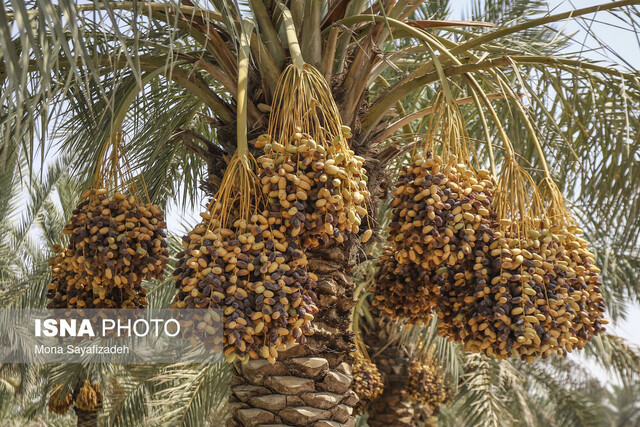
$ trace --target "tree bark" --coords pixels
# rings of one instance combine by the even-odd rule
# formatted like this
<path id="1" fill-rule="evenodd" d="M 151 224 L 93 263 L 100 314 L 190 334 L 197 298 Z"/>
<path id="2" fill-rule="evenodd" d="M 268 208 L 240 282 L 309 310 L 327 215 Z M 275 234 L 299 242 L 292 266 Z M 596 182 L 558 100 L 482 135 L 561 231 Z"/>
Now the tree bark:
<path id="1" fill-rule="evenodd" d="M 77 418 L 77 427 L 98 427 L 98 417 L 99 411 L 97 410 L 90 411 L 82 410 L 74 406 L 74 410 L 76 414 Z"/>
<path id="2" fill-rule="evenodd" d="M 381 427 L 398 426 L 402 427 L 413 426 L 429 427 L 438 425 L 436 418 L 439 412 L 428 405 L 414 402 L 409 397 L 409 373 L 412 362 L 409 350 L 400 343 L 397 334 L 393 332 L 392 324 L 387 317 L 379 317 L 379 313 L 374 313 L 374 329 L 365 329 L 365 341 L 369 347 L 372 360 L 377 366 L 382 376 L 384 384 L 384 390 L 382 395 L 368 406 L 368 423 L 370 427 Z"/>
<path id="3" fill-rule="evenodd" d="M 283 353 L 274 366 L 263 360 L 251 361 L 244 365 L 236 365 L 235 376 L 231 384 L 232 395 L 230 401 L 232 417 L 228 426 L 254 426 L 279 425 L 324 427 L 353 426 L 356 419 L 352 412 L 359 399 L 350 388 L 351 382 L 352 353 L 355 349 L 353 335 L 350 330 L 351 312 L 355 302 L 353 298 L 354 284 L 349 276 L 347 266 L 350 259 L 352 243 L 345 244 L 323 251 L 308 251 L 309 269 L 318 276 L 316 291 L 319 311 L 313 323 L 314 334 L 308 337 L 305 345 L 297 345 Z"/>
<path id="4" fill-rule="evenodd" d="M 407 397 L 406 392 L 408 385 L 408 376 L 410 361 L 406 351 L 400 347 L 397 337 L 393 338 L 391 324 L 374 312 L 375 319 L 374 328 L 370 330 L 365 330 L 365 341 L 368 345 L 372 360 L 376 365 L 382 377 L 384 385 L 384 390 L 382 395 L 368 406 L 368 423 L 371 427 L 410 426 L 416 426 L 416 413 L 414 404 Z"/>
<path id="5" fill-rule="evenodd" d="M 397 363 L 395 359 L 390 360 L 386 359 L 378 359 L 377 366 L 383 375 L 384 387 L 384 393 L 370 404 L 368 412 L 368 423 L 371 427 L 408 426 L 415 426 L 416 413 L 413 403 L 407 399 L 406 394 L 407 379 L 405 366 Z"/>

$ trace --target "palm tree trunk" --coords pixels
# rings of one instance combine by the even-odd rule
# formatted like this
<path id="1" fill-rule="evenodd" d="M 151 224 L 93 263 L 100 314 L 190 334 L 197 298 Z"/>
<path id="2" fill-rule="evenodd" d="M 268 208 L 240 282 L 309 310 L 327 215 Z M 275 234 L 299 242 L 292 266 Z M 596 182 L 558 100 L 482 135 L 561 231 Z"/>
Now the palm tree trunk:
<path id="1" fill-rule="evenodd" d="M 404 366 L 395 359 L 382 359 L 378 358 L 376 362 L 379 370 L 382 374 L 385 387 L 382 395 L 371 403 L 368 410 L 368 423 L 371 427 L 410 426 L 415 426 L 416 413 L 414 405 L 406 396 L 407 379 L 406 374 L 406 366 Z"/>
<path id="2" fill-rule="evenodd" d="M 98 417 L 99 411 L 97 410 L 90 411 L 82 410 L 74 406 L 74 410 L 76 414 L 77 418 L 77 427 L 98 427 Z"/>
<path id="3" fill-rule="evenodd" d="M 352 245 L 346 243 L 341 247 L 319 252 L 308 252 L 309 267 L 318 277 L 317 293 L 319 310 L 314 321 L 314 334 L 308 338 L 305 345 L 297 345 L 285 352 L 274 365 L 262 360 L 255 360 L 243 365 L 236 365 L 236 374 L 231 384 L 232 395 L 230 401 L 232 416 L 228 426 L 241 426 L 281 425 L 326 427 L 351 426 L 355 424 L 354 408 L 358 400 L 356 394 L 350 389 L 351 381 L 352 353 L 354 349 L 353 333 L 349 330 L 353 300 L 354 284 L 348 275 L 347 268 Z"/>
<path id="4" fill-rule="evenodd" d="M 381 374 L 384 385 L 384 390 L 382 395 L 368 406 L 368 423 L 371 427 L 410 426 L 416 426 L 416 413 L 414 404 L 407 397 L 406 391 L 408 386 L 408 374 L 410 362 L 404 350 L 400 347 L 397 339 L 390 336 L 389 325 L 379 316 L 376 320 L 375 329 L 366 331 L 365 340 L 369 346 L 372 359 Z"/>

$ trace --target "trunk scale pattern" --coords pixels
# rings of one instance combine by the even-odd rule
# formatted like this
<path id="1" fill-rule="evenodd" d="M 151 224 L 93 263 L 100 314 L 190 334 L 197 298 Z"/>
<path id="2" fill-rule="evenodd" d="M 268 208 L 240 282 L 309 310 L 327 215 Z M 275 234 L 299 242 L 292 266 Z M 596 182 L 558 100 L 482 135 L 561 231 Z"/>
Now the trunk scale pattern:
<path id="1" fill-rule="evenodd" d="M 353 334 L 350 330 L 351 311 L 355 303 L 353 299 L 354 284 L 348 275 L 347 266 L 351 245 L 346 244 L 342 247 L 321 251 L 309 252 L 309 268 L 318 276 L 317 293 L 319 310 L 314 321 L 314 334 L 309 336 L 305 345 L 296 345 L 284 353 L 273 366 L 264 360 L 253 360 L 243 365 L 235 364 L 235 376 L 231 383 L 232 394 L 230 402 L 232 416 L 227 426 L 302 426 L 325 427 L 354 426 L 356 420 L 354 410 L 359 398 L 350 388 L 352 379 L 352 353 L 354 349 Z"/>

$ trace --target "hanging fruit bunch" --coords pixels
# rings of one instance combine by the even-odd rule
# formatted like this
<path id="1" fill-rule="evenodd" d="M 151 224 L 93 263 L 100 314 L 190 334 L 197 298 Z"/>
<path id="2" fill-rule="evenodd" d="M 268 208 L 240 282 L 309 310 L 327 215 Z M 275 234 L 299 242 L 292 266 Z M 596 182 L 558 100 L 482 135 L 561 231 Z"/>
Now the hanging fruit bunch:
<path id="1" fill-rule="evenodd" d="M 446 404 L 451 398 L 451 393 L 446 384 L 445 379 L 439 367 L 431 362 L 414 361 L 409 369 L 407 387 L 407 397 L 414 402 L 428 406 L 433 415 L 438 414 L 440 406 Z"/>
<path id="2" fill-rule="evenodd" d="M 88 379 L 84 379 L 83 384 L 72 391 L 67 385 L 60 385 L 56 386 L 49 399 L 48 406 L 49 411 L 56 414 L 64 415 L 73 404 L 76 411 L 97 413 L 102 407 L 103 403 L 103 399 L 100 387 L 96 382 L 92 384 Z"/>
<path id="3" fill-rule="evenodd" d="M 257 164 L 248 149 L 246 130 L 246 99 L 248 64 L 248 43 L 245 35 L 242 39 L 241 57 L 239 62 L 238 131 L 238 147 L 227 168 L 219 190 L 206 212 L 201 214 L 203 221 L 182 240 L 185 250 L 178 255 L 178 264 L 174 274 L 178 291 L 174 308 L 207 308 L 220 309 L 223 314 L 223 348 L 228 361 L 263 358 L 274 364 L 279 352 L 296 342 L 304 344 L 306 335 L 311 334 L 311 323 L 317 310 L 313 288 L 318 277 L 307 271 L 307 258 L 300 245 L 299 238 L 288 233 L 285 224 L 280 221 L 281 213 L 265 209 L 266 205 L 255 171 Z M 201 338 L 206 341 L 207 325 L 204 321 Z"/>
<path id="4" fill-rule="evenodd" d="M 60 385 L 55 387 L 49 399 L 48 406 L 49 411 L 56 414 L 63 415 L 65 414 L 73 402 L 73 396 L 71 391 L 65 386 Z"/>
<path id="5" fill-rule="evenodd" d="M 391 207 L 391 220 L 387 231 L 389 244 L 384 250 L 380 262 L 380 280 L 376 283 L 374 305 L 387 315 L 395 319 L 404 317 L 413 323 L 428 321 L 442 287 L 449 283 L 462 279 L 474 252 L 490 239 L 491 225 L 497 216 L 491 207 L 491 190 L 494 184 L 490 173 L 485 170 L 476 171 L 469 162 L 467 136 L 463 131 L 461 115 L 456 106 L 450 107 L 441 95 L 436 98 L 435 111 L 428 126 L 429 132 L 413 152 L 410 163 L 399 175 Z M 435 154 L 436 147 L 440 149 L 440 155 Z"/>
<path id="6" fill-rule="evenodd" d="M 247 183 L 256 177 L 232 159 L 221 187 L 208 212 L 201 214 L 203 221 L 183 239 L 184 251 L 178 254 L 178 264 L 174 274 L 178 291 L 174 308 L 219 309 L 223 312 L 224 352 L 229 361 L 261 357 L 274 363 L 279 353 L 295 342 L 305 343 L 305 334 L 311 334 L 310 323 L 316 310 L 315 295 L 312 290 L 316 276 L 306 271 L 307 259 L 295 239 L 288 238 L 270 223 L 266 212 L 249 211 L 241 206 L 243 201 L 238 199 L 241 194 L 256 195 L 255 188 L 233 189 L 237 182 Z M 241 171 L 242 178 L 238 178 L 234 171 Z M 229 197 L 230 192 L 238 197 Z"/>
<path id="7" fill-rule="evenodd" d="M 431 278 L 426 271 L 410 263 L 398 261 L 393 246 L 385 246 L 379 258 L 379 279 L 374 285 L 374 295 L 373 305 L 383 313 L 393 319 L 407 319 L 411 322 L 426 322 L 431 318 L 433 305 L 435 301 L 435 296 L 430 289 Z"/>
<path id="8" fill-rule="evenodd" d="M 368 404 L 383 394 L 384 388 L 382 377 L 376 365 L 370 360 L 361 356 L 357 356 L 352 368 L 352 374 L 353 378 L 351 388 L 359 397 L 358 408 L 359 412 L 364 412 Z"/>
<path id="9" fill-rule="evenodd" d="M 510 142 L 503 130 L 499 128 L 506 152 L 492 204 L 500 222 L 490 224 L 494 232 L 481 251 L 476 251 L 472 274 L 465 272 L 465 281 L 446 288 L 438 302 L 441 334 L 462 342 L 468 350 L 502 358 L 513 356 L 531 362 L 537 357 L 546 357 L 556 353 L 565 356 L 575 348 L 579 349 L 596 334 L 604 330 L 604 304 L 600 289 L 599 272 L 586 241 L 579 236 L 581 232 L 566 206 L 564 198 L 552 179 L 542 148 L 526 113 L 520 104 L 516 104 L 521 112 L 536 146 L 543 168 L 543 178 L 538 186 L 530 174 L 519 165 Z M 493 110 L 487 102 L 494 119 L 499 123 Z"/>
<path id="10" fill-rule="evenodd" d="M 146 291 L 142 286 L 142 281 L 154 278 L 161 278 L 168 261 L 168 255 L 163 214 L 158 207 L 141 199 L 142 192 L 148 197 L 143 181 L 140 192 L 122 151 L 121 136 L 113 138 L 113 144 L 107 145 L 101 157 L 102 161 L 94 177 L 94 187 L 82 195 L 83 201 L 74 209 L 73 214 L 63 231 L 70 241 L 65 249 L 58 244 L 53 248 L 56 254 L 50 262 L 54 279 L 48 287 L 49 308 L 138 308 L 146 306 Z"/>
<path id="11" fill-rule="evenodd" d="M 380 279 L 376 286 L 374 304 L 392 318 L 405 318 L 412 322 L 427 321 L 433 309 L 437 314 L 440 334 L 463 343 L 467 350 L 501 358 L 515 356 L 527 361 L 557 353 L 563 355 L 584 345 L 594 335 L 602 331 L 606 323 L 598 273 L 591 253 L 550 174 L 540 145 L 532 131 L 544 169 L 544 177 L 539 185 L 519 164 L 504 130 L 500 132 L 507 152 L 498 180 L 489 171 L 477 170 L 469 164 L 468 142 L 461 114 L 439 95 L 436 101 L 422 155 L 414 153 L 410 165 L 400 174 L 394 195 L 389 233 L 390 245 L 381 256 Z M 441 155 L 433 154 L 437 146 Z"/>
<path id="12" fill-rule="evenodd" d="M 443 319 L 441 332 L 463 342 L 468 350 L 502 358 L 516 356 L 530 362 L 539 356 L 546 357 L 556 353 L 565 356 L 575 348 L 581 349 L 592 336 L 602 331 L 607 321 L 603 317 L 605 308 L 600 289 L 599 270 L 585 240 L 580 237 L 581 232 L 568 212 L 560 191 L 548 175 L 541 183 L 542 193 L 531 176 L 512 158 L 505 161 L 496 192 L 495 203 L 501 220 L 487 251 L 477 257 L 473 275 L 466 285 L 451 290 L 451 294 L 456 294 L 459 304 Z M 455 315 L 456 322 L 450 322 Z"/>
<path id="13" fill-rule="evenodd" d="M 47 297 L 51 299 L 46 308 L 54 309 L 75 308 L 81 308 L 86 307 L 88 301 L 93 302 L 94 296 L 91 288 L 84 286 L 80 279 L 81 276 L 75 272 L 74 266 L 71 260 L 73 259 L 72 250 L 61 246 L 59 243 L 53 246 L 54 255 L 48 262 L 52 273 L 52 281 L 48 286 L 48 290 Z"/>
<path id="14" fill-rule="evenodd" d="M 307 64 L 292 64 L 285 69 L 277 85 L 268 126 L 268 133 L 259 137 L 255 147 L 264 149 L 264 154 L 258 160 L 258 173 L 264 194 L 268 197 L 269 212 L 276 220 L 275 224 L 282 227 L 291 237 L 299 237 L 303 248 L 327 247 L 335 243 L 343 243 L 350 235 L 359 233 L 362 220 L 367 214 L 365 203 L 370 195 L 367 189 L 367 178 L 363 165 L 364 159 L 354 154 L 347 141 L 351 136 L 351 130 L 341 122 L 341 117 L 324 77 L 313 67 Z"/>
<path id="15" fill-rule="evenodd" d="M 75 397 L 75 405 L 78 410 L 89 412 L 98 411 L 102 406 L 102 394 L 99 385 L 96 383 L 91 384 L 89 380 L 86 378 L 83 384 L 78 391 Z"/>

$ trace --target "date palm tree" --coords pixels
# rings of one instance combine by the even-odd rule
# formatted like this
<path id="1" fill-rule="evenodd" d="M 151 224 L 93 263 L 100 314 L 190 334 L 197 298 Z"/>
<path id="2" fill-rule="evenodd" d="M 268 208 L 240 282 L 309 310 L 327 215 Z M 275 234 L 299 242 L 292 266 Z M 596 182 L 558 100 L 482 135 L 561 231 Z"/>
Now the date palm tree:
<path id="1" fill-rule="evenodd" d="M 457 376 L 462 379 L 458 394 L 453 402 L 442 410 L 440 422 L 446 425 L 460 425 L 472 420 L 479 425 L 493 425 L 497 419 L 503 424 L 511 417 L 525 419 L 527 425 L 592 425 L 603 420 L 603 410 L 610 418 L 630 419 L 633 415 L 632 394 L 625 388 L 610 396 L 602 392 L 602 386 L 580 367 L 579 361 L 560 359 L 552 362 L 527 366 L 466 355 L 456 347 L 435 336 L 433 329 L 414 329 L 406 336 L 401 325 L 374 332 L 388 344 L 384 353 L 395 357 L 386 364 L 378 363 L 382 371 L 389 372 L 402 367 L 403 355 L 417 344 L 436 345 L 438 359 L 452 378 Z M 88 372 L 104 386 L 107 398 L 99 419 L 108 425 L 175 424 L 194 425 L 216 425 L 228 414 L 226 405 L 229 371 L 224 364 L 188 365 L 142 365 L 132 366 L 67 364 L 55 366 L 25 365 L 4 365 L 0 367 L 0 419 L 7 425 L 23 425 L 30 422 L 69 426 L 73 419 L 71 410 L 64 417 L 50 413 L 46 410 L 48 396 L 57 384 L 73 384 Z M 2 256 L 3 265 L 13 265 L 16 276 L 4 276 L 2 307 L 41 307 L 43 290 L 47 282 L 46 255 L 48 243 L 39 240 L 48 235 L 55 241 L 64 224 L 65 210 L 72 209 L 77 201 L 77 187 L 64 172 L 65 168 L 55 164 L 42 180 L 33 175 L 29 186 L 32 190 L 25 209 L 29 214 L 16 224 L 15 214 L 1 219 L 7 238 L 18 235 L 19 230 L 30 230 L 28 237 L 35 254 L 44 251 L 42 260 Z M 371 408 L 367 419 L 371 426 L 385 421 L 393 425 L 421 425 L 425 411 L 408 400 L 397 402 L 407 378 L 397 375 L 385 384 L 385 396 L 397 394 L 396 400 L 383 398 L 375 402 L 376 408 L 387 408 L 384 412 Z M 638 373 L 638 352 L 626 347 L 625 343 L 610 336 L 604 344 L 588 350 L 598 352 L 592 359 L 633 386 L 632 377 Z M 173 294 L 168 280 L 164 283 L 149 283 L 151 306 L 166 307 Z M 2 180 L 0 193 L 8 196 L 5 200 L 12 205 L 20 199 L 19 180 Z M 2 246 L 18 253 L 21 249 L 5 239 Z M 366 285 L 366 278 L 359 273 L 353 277 L 360 286 Z M 180 250 L 177 240 L 171 239 L 172 254 Z M 12 168 L 3 178 L 21 175 Z M 367 314 L 365 298 L 359 306 Z M 370 349 L 372 358 L 378 347 L 372 345 Z"/>
<path id="2" fill-rule="evenodd" d="M 625 297 L 638 301 L 638 281 L 633 281 L 640 216 L 634 214 L 640 205 L 636 156 L 640 82 L 637 71 L 613 64 L 598 63 L 568 50 L 568 37 L 553 26 L 565 20 L 610 13 L 636 33 L 639 0 L 623 0 L 556 14 L 544 12 L 545 2 L 489 1 L 482 22 L 447 20 L 447 2 L 397 1 L 368 2 L 353 0 L 286 2 L 251 0 L 242 5 L 226 0 L 206 2 L 97 2 L 85 4 L 16 0 L 0 6 L 0 162 L 5 168 L 18 153 L 31 172 L 52 145 L 68 156 L 68 167 L 84 188 L 89 182 L 103 148 L 118 133 L 124 133 L 129 161 L 144 174 L 152 200 L 162 204 L 175 199 L 187 205 L 196 199 L 200 188 L 212 196 L 235 149 L 238 108 L 238 56 L 242 17 L 251 17 L 257 28 L 250 35 L 251 58 L 247 106 L 248 136 L 251 143 L 266 130 L 272 98 L 280 72 L 291 62 L 295 40 L 305 61 L 318 69 L 329 83 L 344 123 L 353 129 L 352 150 L 366 159 L 372 224 L 381 233 L 386 204 L 393 177 L 431 111 L 428 104 L 437 90 L 447 90 L 463 110 L 479 159 L 490 167 L 505 156 L 496 134 L 503 127 L 533 174 L 539 176 L 545 157 L 553 160 L 553 174 L 599 249 L 611 284 L 606 293 L 612 317 L 622 315 Z M 354 424 L 357 398 L 350 389 L 354 332 L 351 325 L 354 289 L 353 268 L 368 257 L 355 238 L 329 250 L 308 252 L 310 266 L 318 276 L 318 305 L 314 336 L 273 365 L 257 361 L 234 366 L 230 401 L 231 425 L 283 424 L 328 426 Z M 526 419 L 534 419 L 517 366 L 467 354 L 435 337 L 433 326 L 401 332 L 405 340 L 438 341 L 443 364 L 455 381 L 461 380 L 460 392 L 444 419 L 481 419 L 497 424 L 512 403 Z M 107 367 L 101 371 L 119 381 L 105 391 L 106 399 L 124 405 L 108 411 L 112 421 L 161 417 L 164 412 L 141 413 L 140 402 L 168 399 L 181 389 L 185 393 L 173 403 L 189 403 L 188 411 L 169 405 L 187 423 L 200 422 L 219 408 L 219 402 L 207 401 L 208 383 L 220 372 L 213 367 L 153 367 L 137 370 Z M 620 372 L 639 370 L 636 354 L 612 337 L 602 336 L 590 351 L 595 358 L 611 357 L 605 364 Z M 514 390 L 522 390 L 508 405 L 499 398 Z M 133 384 L 141 385 L 137 395 L 124 391 Z M 158 295 L 171 296 L 168 281 Z M 190 382 L 199 385 L 187 393 L 183 385 Z M 531 385 L 532 396 L 544 389 Z M 539 401 L 540 408 L 559 404 Z"/>

